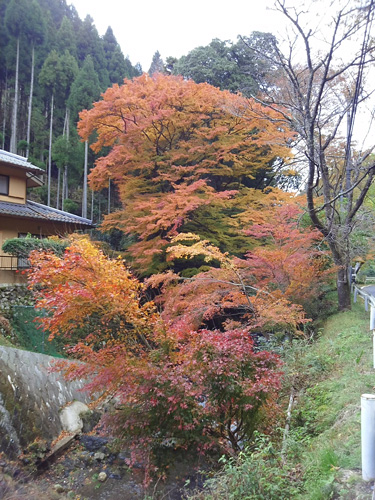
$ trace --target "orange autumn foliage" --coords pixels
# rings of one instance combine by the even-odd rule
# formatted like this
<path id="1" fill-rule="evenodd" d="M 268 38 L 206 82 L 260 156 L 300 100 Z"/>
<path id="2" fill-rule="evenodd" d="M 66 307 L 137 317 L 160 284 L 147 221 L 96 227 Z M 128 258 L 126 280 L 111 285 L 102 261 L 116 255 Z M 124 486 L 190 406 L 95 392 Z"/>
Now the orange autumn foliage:
<path id="1" fill-rule="evenodd" d="M 97 348 L 99 344 L 108 346 L 125 345 L 129 348 L 137 349 L 138 344 L 148 344 L 148 333 L 152 331 L 155 319 L 153 303 L 139 304 L 143 286 L 127 270 L 122 259 L 111 260 L 106 257 L 101 250 L 91 243 L 88 238 L 74 235 L 70 237 L 70 245 L 66 250 L 63 259 L 52 253 L 42 253 L 35 251 L 30 254 L 31 270 L 29 274 L 29 287 L 33 289 L 38 308 L 53 313 L 39 319 L 43 327 L 50 333 L 50 337 L 63 336 L 67 341 L 85 339 L 87 345 Z"/>
<path id="2" fill-rule="evenodd" d="M 98 154 L 104 147 L 110 148 L 109 153 L 99 159 L 90 175 L 91 186 L 95 189 L 105 188 L 110 178 L 118 188 L 123 209 L 107 216 L 103 225 L 104 230 L 115 227 L 138 236 L 139 242 L 130 248 L 139 263 L 148 264 L 154 254 L 160 254 L 168 243 L 168 239 L 181 231 L 186 223 L 196 217 L 197 210 L 206 205 L 219 204 L 235 195 L 241 187 L 249 187 L 257 176 L 271 170 L 274 159 L 289 157 L 288 141 L 292 134 L 278 125 L 277 120 L 259 120 L 256 109 L 250 109 L 247 99 L 205 84 L 199 84 L 177 77 L 158 74 L 151 77 L 144 75 L 131 81 L 127 81 L 121 86 L 115 85 L 104 93 L 101 101 L 95 103 L 92 109 L 81 113 L 79 127 L 80 136 L 86 140 L 96 131 L 96 138 L 91 147 Z M 262 110 L 270 118 L 275 113 L 271 110 Z M 259 104 L 253 102 L 253 108 L 260 108 Z"/>
<path id="3" fill-rule="evenodd" d="M 174 327 L 185 330 L 202 328 L 203 326 L 227 328 L 245 327 L 252 331 L 260 331 L 265 334 L 270 331 L 298 332 L 307 320 L 305 309 L 311 314 L 311 303 L 316 302 L 331 273 L 325 251 L 319 248 L 323 236 L 317 231 L 299 224 L 302 211 L 298 205 L 299 199 L 291 200 L 272 192 L 265 198 L 262 211 L 253 213 L 253 224 L 245 231 L 254 243 L 254 248 L 243 258 L 236 258 L 222 252 L 208 242 L 192 234 L 182 234 L 176 237 L 167 252 L 169 261 L 173 263 L 175 259 L 193 259 L 199 256 L 214 266 L 209 270 L 200 273 L 191 278 L 182 277 L 170 271 L 162 275 L 157 275 L 148 279 L 149 286 L 161 290 L 161 295 L 155 299 L 163 304 L 163 318 Z"/>
<path id="4" fill-rule="evenodd" d="M 245 231 L 247 235 L 257 239 L 261 243 L 246 255 L 246 265 L 253 276 L 258 286 L 271 292 L 281 294 L 293 302 L 302 303 L 312 298 L 318 288 L 320 282 L 324 282 L 325 268 L 327 264 L 326 252 L 318 248 L 324 238 L 318 230 L 302 226 L 299 219 L 303 211 L 296 205 L 287 204 L 274 211 L 270 220 L 259 224 L 254 223 L 250 228 Z"/>

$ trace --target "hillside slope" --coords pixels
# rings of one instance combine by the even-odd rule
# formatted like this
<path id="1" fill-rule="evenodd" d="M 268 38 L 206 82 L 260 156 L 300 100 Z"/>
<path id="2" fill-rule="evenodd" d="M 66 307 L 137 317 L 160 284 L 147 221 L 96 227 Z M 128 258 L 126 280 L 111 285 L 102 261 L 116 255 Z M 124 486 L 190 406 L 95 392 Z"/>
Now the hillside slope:
<path id="1" fill-rule="evenodd" d="M 363 303 L 353 305 L 353 310 L 331 315 L 318 330 L 318 338 L 312 342 L 296 341 L 284 354 L 286 384 L 295 395 L 284 457 L 280 453 L 283 429 L 278 430 L 276 442 L 260 436 L 257 445 L 249 452 L 243 453 L 239 460 L 226 462 L 222 471 L 206 483 L 206 490 L 188 498 L 209 500 L 278 499 L 315 500 L 338 499 L 349 500 L 372 499 L 372 484 L 363 482 L 361 476 L 360 400 L 362 393 L 375 393 L 375 372 L 372 359 L 372 335 L 369 329 L 369 314 L 365 312 Z"/>

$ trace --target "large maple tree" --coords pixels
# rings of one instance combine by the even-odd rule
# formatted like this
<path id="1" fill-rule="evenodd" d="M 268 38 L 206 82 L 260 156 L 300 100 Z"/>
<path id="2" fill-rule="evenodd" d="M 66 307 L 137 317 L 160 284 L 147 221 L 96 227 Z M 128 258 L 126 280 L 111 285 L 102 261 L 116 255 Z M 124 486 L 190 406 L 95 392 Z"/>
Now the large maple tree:
<path id="1" fill-rule="evenodd" d="M 269 425 L 268 417 L 275 414 L 275 398 L 280 385 L 280 364 L 278 356 L 267 352 L 254 351 L 251 337 L 246 329 L 235 329 L 224 332 L 204 330 L 197 332 L 169 328 L 158 315 L 152 302 L 148 302 L 144 294 L 144 287 L 126 268 L 122 260 L 109 258 L 86 237 L 71 236 L 69 246 L 61 257 L 49 252 L 33 251 L 30 256 L 29 286 L 35 293 L 36 307 L 49 313 L 39 318 L 42 329 L 50 331 L 51 337 L 61 337 L 70 347 L 67 352 L 85 363 L 60 360 L 56 369 L 63 369 L 67 377 L 90 380 L 86 387 L 94 395 L 100 393 L 116 397 L 116 408 L 107 422 L 110 427 L 133 450 L 131 463 L 142 463 L 148 473 L 153 471 L 158 473 L 157 462 L 166 449 L 192 450 L 204 453 L 211 448 L 224 452 L 236 452 L 251 438 L 255 429 L 263 429 Z"/>
<path id="2" fill-rule="evenodd" d="M 218 89 L 208 84 L 199 84 L 177 77 L 158 74 L 150 77 L 146 74 L 121 86 L 115 85 L 106 91 L 92 109 L 80 114 L 79 132 L 83 140 L 88 140 L 96 131 L 95 140 L 91 146 L 95 152 L 108 151 L 97 162 L 90 176 L 91 185 L 95 190 L 107 186 L 109 178 L 117 186 L 123 208 L 105 218 L 103 229 L 116 227 L 137 236 L 137 242 L 130 247 L 139 264 L 148 265 L 152 258 L 163 252 L 170 238 L 180 232 L 192 221 L 199 227 L 199 217 L 205 207 L 210 206 L 220 216 L 226 212 L 226 200 L 239 196 L 250 187 L 262 187 L 289 154 L 288 141 L 291 133 L 279 125 L 277 120 L 260 120 L 255 110 L 249 108 L 248 103 L 242 96 Z M 264 110 L 269 118 L 277 114 L 272 110 Z M 254 102 L 253 108 L 260 106 Z"/>
<path id="3" fill-rule="evenodd" d="M 327 254 L 322 245 L 322 234 L 308 225 L 308 218 L 303 225 L 302 196 L 298 196 L 275 189 L 267 194 L 252 191 L 252 202 L 247 211 L 239 215 L 247 222 L 247 227 L 243 232 L 248 236 L 251 247 L 243 258 L 234 257 L 194 234 L 181 234 L 172 240 L 172 244 L 167 250 L 167 258 L 170 268 L 166 273 L 154 275 L 147 280 L 147 285 L 161 293 L 154 298 L 163 308 L 162 316 L 166 323 L 182 331 L 197 330 L 203 327 L 229 329 L 241 327 L 255 331 L 267 337 L 272 333 L 280 333 L 287 336 L 301 334 L 302 327 L 311 317 L 316 316 L 320 298 L 331 278 L 332 272 Z M 191 275 L 188 262 L 198 262 L 202 265 Z"/>

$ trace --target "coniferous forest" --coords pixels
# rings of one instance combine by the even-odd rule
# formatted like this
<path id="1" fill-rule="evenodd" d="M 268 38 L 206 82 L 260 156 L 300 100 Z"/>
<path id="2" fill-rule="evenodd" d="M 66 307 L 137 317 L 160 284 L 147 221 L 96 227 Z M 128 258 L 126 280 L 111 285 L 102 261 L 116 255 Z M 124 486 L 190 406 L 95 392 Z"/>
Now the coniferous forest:
<path id="1" fill-rule="evenodd" d="M 68 6 L 66 1 L 6 0 L 0 2 L 0 113 L 1 119 L 0 148 L 28 157 L 31 162 L 47 171 L 50 164 L 52 180 L 49 200 L 46 186 L 37 195 L 42 202 L 81 215 L 84 154 L 84 146 L 79 140 L 76 129 L 79 112 L 99 99 L 101 93 L 114 83 L 122 83 L 124 79 L 141 75 L 141 68 L 133 65 L 123 54 L 109 26 L 104 36 L 100 37 L 90 16 L 81 21 L 73 5 Z M 100 216 L 96 211 L 95 218 Z"/>

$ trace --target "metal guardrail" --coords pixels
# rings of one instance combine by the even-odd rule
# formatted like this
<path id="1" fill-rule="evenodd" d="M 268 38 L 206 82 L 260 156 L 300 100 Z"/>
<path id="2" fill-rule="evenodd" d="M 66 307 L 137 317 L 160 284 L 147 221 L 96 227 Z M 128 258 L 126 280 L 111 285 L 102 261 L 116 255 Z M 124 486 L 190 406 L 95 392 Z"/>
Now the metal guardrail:
<path id="1" fill-rule="evenodd" d="M 368 294 L 365 290 L 360 288 L 356 285 L 352 283 L 352 291 L 354 294 L 354 302 L 356 302 L 359 295 L 364 300 L 365 304 L 365 309 L 367 312 L 370 304 L 370 329 L 373 333 L 373 366 L 375 369 L 375 296 Z"/>
<path id="2" fill-rule="evenodd" d="M 21 258 L 13 256 L 8 256 L 0 255 L 0 270 L 8 270 L 13 271 L 25 269 L 29 268 L 30 266 L 28 259 L 24 258 Z"/>
<path id="3" fill-rule="evenodd" d="M 375 395 L 371 394 L 362 394 L 361 399 L 361 438 L 362 460 L 362 476 L 364 480 L 369 480 L 371 471 L 371 480 L 374 476 L 375 459 L 374 461 L 375 453 L 375 433 L 374 429 L 375 409 Z M 367 293 L 364 289 L 359 287 L 353 283 L 351 289 L 354 294 L 354 302 L 357 301 L 358 296 L 364 300 L 365 304 L 365 310 L 367 311 L 370 304 L 370 328 L 373 332 L 373 367 L 375 370 L 375 297 Z M 373 283 L 375 279 L 368 279 L 366 276 L 365 283 Z"/>
<path id="4" fill-rule="evenodd" d="M 365 302 L 365 308 L 367 312 L 368 310 L 368 304 L 369 304 L 373 307 L 375 307 L 375 297 L 367 293 L 366 291 L 354 284 L 352 285 L 354 296 L 354 302 L 357 302 L 357 299 L 359 295 Z"/>
<path id="5" fill-rule="evenodd" d="M 352 291 L 354 294 L 354 302 L 356 304 L 358 296 L 364 300 L 365 304 L 365 309 L 367 312 L 370 304 L 370 330 L 374 330 L 374 343 L 375 341 L 375 296 L 368 294 L 363 288 L 359 288 L 357 285 L 353 284 L 352 287 Z M 375 366 L 375 357 L 374 358 L 374 368 Z M 375 356 L 375 350 L 373 355 Z M 375 349 L 375 343 L 374 346 Z"/>

